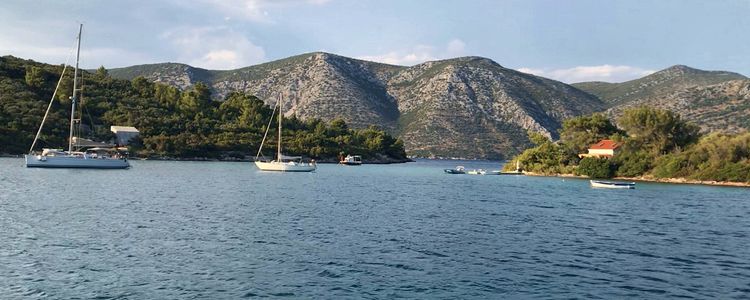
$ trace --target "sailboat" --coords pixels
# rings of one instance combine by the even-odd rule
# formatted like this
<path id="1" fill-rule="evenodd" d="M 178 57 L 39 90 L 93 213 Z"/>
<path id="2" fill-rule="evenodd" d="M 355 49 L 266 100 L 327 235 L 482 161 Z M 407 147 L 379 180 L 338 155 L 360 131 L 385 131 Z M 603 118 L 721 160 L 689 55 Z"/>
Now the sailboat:
<path id="1" fill-rule="evenodd" d="M 110 149 L 96 148 L 86 152 L 80 151 L 81 150 L 79 137 L 74 136 L 74 130 L 76 121 L 81 121 L 75 118 L 76 107 L 76 103 L 78 99 L 78 88 L 80 48 L 82 28 L 83 24 L 80 24 L 77 40 L 77 50 L 71 101 L 71 113 L 68 150 L 64 151 L 61 149 L 45 149 L 40 153 L 34 153 L 33 149 L 39 137 L 53 102 L 56 95 L 57 89 L 53 95 L 44 117 L 32 144 L 29 151 L 25 156 L 26 167 L 51 168 L 83 168 L 106 169 L 125 169 L 131 167 L 125 156 L 121 157 L 119 153 L 115 151 L 107 151 Z M 68 65 L 66 64 L 63 69 L 60 80 L 57 86 L 59 88 Z M 78 148 L 74 148 L 76 144 Z"/>
<path id="2" fill-rule="evenodd" d="M 278 107 L 278 141 L 276 159 L 271 161 L 262 161 L 258 160 L 270 126 L 270 122 L 266 129 L 266 132 L 262 141 L 254 162 L 257 168 L 263 171 L 297 172 L 310 172 L 316 170 L 317 166 L 313 160 L 311 163 L 303 162 L 301 156 L 287 156 L 282 154 L 282 128 L 281 97 L 280 95 L 277 104 L 274 108 L 274 113 Z"/>

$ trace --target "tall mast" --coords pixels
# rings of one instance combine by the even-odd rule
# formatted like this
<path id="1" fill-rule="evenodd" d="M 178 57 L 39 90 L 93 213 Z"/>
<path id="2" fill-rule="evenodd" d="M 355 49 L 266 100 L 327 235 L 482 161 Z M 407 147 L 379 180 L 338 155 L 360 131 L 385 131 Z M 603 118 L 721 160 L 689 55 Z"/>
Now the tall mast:
<path id="1" fill-rule="evenodd" d="M 82 28 L 82 24 L 80 24 L 79 29 L 77 48 L 76 59 L 76 63 L 74 73 L 72 99 L 71 114 L 70 125 L 69 144 L 68 151 L 70 155 L 73 151 L 73 137 L 75 110 L 76 103 L 77 97 L 78 71 L 79 60 L 80 54 L 80 49 Z"/>
<path id="2" fill-rule="evenodd" d="M 281 148 L 282 142 L 282 110 L 281 103 L 282 97 L 280 94 L 278 101 L 279 110 L 278 119 L 278 137 L 277 158 L 277 162 L 281 162 L 282 160 L 282 152 Z"/>

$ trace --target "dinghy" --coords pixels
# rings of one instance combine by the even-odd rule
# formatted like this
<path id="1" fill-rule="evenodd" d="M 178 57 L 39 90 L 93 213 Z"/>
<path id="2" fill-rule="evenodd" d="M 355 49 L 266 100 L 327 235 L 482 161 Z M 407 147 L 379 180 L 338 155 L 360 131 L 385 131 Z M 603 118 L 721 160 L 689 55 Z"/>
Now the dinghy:
<path id="1" fill-rule="evenodd" d="M 620 182 L 606 181 L 594 180 L 590 180 L 590 183 L 591 187 L 596 188 L 600 188 L 621 189 L 635 189 L 635 182 Z"/>

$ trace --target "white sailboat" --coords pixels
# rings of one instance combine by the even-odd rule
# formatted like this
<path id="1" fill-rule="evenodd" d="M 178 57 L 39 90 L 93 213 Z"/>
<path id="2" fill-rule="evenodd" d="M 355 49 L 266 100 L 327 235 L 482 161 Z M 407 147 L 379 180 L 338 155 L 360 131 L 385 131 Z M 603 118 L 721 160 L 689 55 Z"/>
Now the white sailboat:
<path id="1" fill-rule="evenodd" d="M 82 24 L 80 24 L 77 40 L 77 50 L 73 84 L 71 115 L 68 151 L 64 151 L 61 149 L 45 149 L 40 153 L 34 153 L 33 150 L 38 139 L 51 107 L 67 67 L 67 62 L 63 70 L 61 76 L 41 124 L 29 151 L 29 154 L 25 155 L 25 162 L 27 167 L 50 168 L 84 168 L 107 169 L 124 169 L 130 167 L 126 157 L 120 157 L 119 153 L 115 152 L 103 151 L 103 149 L 96 149 L 95 152 L 84 152 L 79 149 L 74 149 L 74 139 L 81 140 L 74 136 L 75 116 L 78 87 L 78 66 L 80 55 L 80 47 L 82 28 Z"/>
<path id="2" fill-rule="evenodd" d="M 270 121 L 263 139 L 254 163 L 259 170 L 266 171 L 293 172 L 310 172 L 316 170 L 317 164 L 313 161 L 309 163 L 303 162 L 301 156 L 287 156 L 282 154 L 282 126 L 281 99 L 280 96 L 274 109 L 274 113 L 278 107 L 278 141 L 276 159 L 271 161 L 259 161 L 258 159 L 261 153 L 262 149 L 264 143 L 270 127 Z"/>

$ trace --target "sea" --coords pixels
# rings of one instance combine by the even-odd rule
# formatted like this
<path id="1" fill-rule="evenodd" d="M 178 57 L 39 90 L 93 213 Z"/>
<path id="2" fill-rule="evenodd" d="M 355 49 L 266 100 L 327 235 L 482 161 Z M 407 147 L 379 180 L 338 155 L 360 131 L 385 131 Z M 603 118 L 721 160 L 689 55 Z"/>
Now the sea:
<path id="1" fill-rule="evenodd" d="M 0 299 L 234 299 L 253 298 L 328 299 L 637 299 L 750 299 L 750 188 L 650 183 L 638 183 L 635 190 L 592 189 L 587 180 L 553 177 L 449 175 L 442 170 L 462 165 L 468 168 L 501 169 L 501 162 L 484 161 L 420 160 L 406 164 L 347 166 L 321 164 L 315 173 L 265 173 L 246 162 L 133 161 L 131 170 L 28 169 L 19 158 L 0 158 Z"/>

